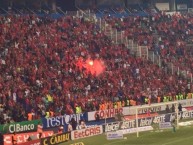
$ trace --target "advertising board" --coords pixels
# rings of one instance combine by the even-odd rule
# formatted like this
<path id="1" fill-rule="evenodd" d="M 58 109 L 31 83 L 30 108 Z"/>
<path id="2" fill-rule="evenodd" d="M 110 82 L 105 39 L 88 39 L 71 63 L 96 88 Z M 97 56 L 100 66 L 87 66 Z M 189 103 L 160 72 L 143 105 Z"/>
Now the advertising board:
<path id="1" fill-rule="evenodd" d="M 98 135 L 103 133 L 102 125 L 98 126 L 97 126 L 86 128 L 87 129 L 76 130 L 71 132 L 71 139 L 74 140 L 82 138 L 84 138 L 92 136 Z"/>
<path id="2" fill-rule="evenodd" d="M 12 123 L 8 124 L 0 125 L 0 132 L 4 134 L 9 133 L 18 132 L 16 133 L 24 132 L 28 132 L 37 130 L 37 126 L 40 121 L 41 123 L 41 120 L 33 120 L 31 121 L 25 121 Z"/>
<path id="3" fill-rule="evenodd" d="M 71 140 L 71 136 L 70 132 L 65 132 L 67 133 L 55 134 L 52 136 L 51 136 L 44 138 L 41 139 L 41 145 L 56 145 L 61 143 L 66 142 L 70 140 Z"/>
<path id="4" fill-rule="evenodd" d="M 119 133 L 126 134 L 132 133 L 136 133 L 138 129 L 138 132 L 149 131 L 153 130 L 153 127 L 151 126 L 143 126 L 145 127 L 132 128 L 120 130 L 116 131 Z"/>
<path id="5" fill-rule="evenodd" d="M 41 145 L 40 142 L 40 140 L 38 139 L 30 141 L 24 143 L 18 144 L 21 145 Z"/>
<path id="6" fill-rule="evenodd" d="M 39 137 L 37 136 L 39 136 L 37 132 L 32 132 L 28 133 L 23 133 L 17 134 L 17 144 L 19 144 L 24 143 L 28 141 L 29 137 L 33 136 L 37 138 Z M 4 136 L 4 145 L 12 145 L 12 134 L 7 134 L 5 135 Z M 53 135 L 53 131 L 44 131 L 42 135 L 42 137 L 52 136 Z"/>
<path id="7" fill-rule="evenodd" d="M 107 140 L 119 139 L 123 139 L 123 134 L 120 132 L 108 132 L 106 136 L 107 136 Z"/>
<path id="8" fill-rule="evenodd" d="M 165 129 L 172 128 L 171 122 L 160 122 L 159 125 L 159 129 Z"/>
<path id="9" fill-rule="evenodd" d="M 68 125 L 72 118 L 76 119 L 74 120 L 78 122 L 80 121 L 78 120 L 82 120 L 80 119 L 84 118 L 84 114 L 73 114 L 69 115 L 63 115 L 54 117 L 46 118 L 42 118 L 42 122 L 44 130 L 46 128 L 50 128 L 55 127 Z"/>
<path id="10" fill-rule="evenodd" d="M 101 119 L 110 118 L 114 117 L 117 113 L 122 113 L 123 112 L 123 108 L 118 108 L 120 109 L 112 109 L 102 110 L 96 111 L 88 112 L 88 121 L 92 121 L 96 120 L 96 114 L 98 113 L 99 114 L 99 118 Z"/>
<path id="11" fill-rule="evenodd" d="M 176 113 L 172 113 L 168 114 L 165 114 L 157 116 L 152 117 L 142 118 L 138 119 L 138 127 L 141 127 L 150 126 L 154 123 L 157 124 L 161 124 L 164 128 L 164 124 L 167 125 L 167 124 L 170 125 L 167 123 L 170 123 L 171 119 L 175 114 Z M 116 122 L 106 123 L 104 126 L 103 124 L 104 132 L 110 132 L 120 130 L 134 128 L 136 127 L 136 120 L 134 119 L 135 120 L 131 120 L 120 122 Z M 178 112 L 180 113 L 178 115 L 179 119 L 184 119 L 193 118 L 193 110 L 189 111 Z"/>

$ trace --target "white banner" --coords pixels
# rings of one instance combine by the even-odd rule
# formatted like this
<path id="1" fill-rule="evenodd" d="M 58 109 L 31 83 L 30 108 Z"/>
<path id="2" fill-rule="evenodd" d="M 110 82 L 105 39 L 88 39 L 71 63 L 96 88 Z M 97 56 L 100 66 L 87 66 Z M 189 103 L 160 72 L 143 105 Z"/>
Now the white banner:
<path id="1" fill-rule="evenodd" d="M 96 126 L 87 128 L 86 129 L 76 130 L 71 132 L 71 139 L 74 140 L 82 138 L 84 138 L 92 136 L 98 135 L 103 133 L 103 129 L 101 124 L 100 126 Z"/>
<path id="2" fill-rule="evenodd" d="M 160 122 L 159 125 L 159 129 L 165 129 L 172 128 L 171 122 Z"/>
<path id="3" fill-rule="evenodd" d="M 135 115 L 136 111 L 136 107 L 139 107 L 137 106 L 131 106 L 129 107 L 125 107 L 117 109 L 113 109 L 103 110 L 98 111 L 88 112 L 88 121 L 91 121 L 96 120 L 96 114 L 98 113 L 100 117 L 100 119 L 111 118 L 115 116 L 115 114 L 117 114 L 119 112 L 123 113 L 123 115 Z M 165 103 L 159 103 L 160 106 L 158 106 L 158 102 L 157 104 L 152 104 L 151 107 L 152 105 L 151 110 L 151 112 L 156 112 L 163 111 L 167 108 L 166 107 Z M 180 100 L 177 102 L 181 103 L 182 107 L 188 107 L 193 106 L 193 99 L 188 99 L 184 100 Z M 148 108 L 143 108 L 145 109 L 138 109 L 138 114 L 142 114 L 147 112 Z M 143 105 L 139 108 L 145 107 L 150 105 Z M 170 109 L 172 106 L 172 104 L 167 106 L 169 106 Z"/>
<path id="4" fill-rule="evenodd" d="M 137 132 L 137 128 L 128 128 L 130 129 L 118 130 L 117 132 L 124 134 L 135 133 Z M 151 126 L 146 126 L 144 127 L 138 127 L 138 132 L 149 131 L 153 130 L 153 127 Z"/>
<path id="5" fill-rule="evenodd" d="M 114 109 L 102 110 L 98 111 L 88 112 L 88 121 L 91 121 L 96 120 L 96 115 L 98 112 L 100 119 L 110 118 L 114 117 L 117 113 L 123 113 L 123 108 L 118 108 L 120 109 Z"/>
<path id="6" fill-rule="evenodd" d="M 177 10 L 187 10 L 188 6 L 187 8 L 187 4 L 177 4 Z"/>
<path id="7" fill-rule="evenodd" d="M 123 134 L 120 132 L 108 132 L 107 135 L 107 140 L 119 139 L 123 139 Z"/>

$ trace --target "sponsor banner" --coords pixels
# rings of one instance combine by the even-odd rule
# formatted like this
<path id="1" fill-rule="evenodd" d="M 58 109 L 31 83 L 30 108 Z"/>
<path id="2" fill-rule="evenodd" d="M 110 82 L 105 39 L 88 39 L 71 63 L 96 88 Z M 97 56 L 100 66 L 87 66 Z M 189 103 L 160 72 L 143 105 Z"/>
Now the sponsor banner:
<path id="1" fill-rule="evenodd" d="M 61 126 L 67 126 L 73 117 L 75 120 L 76 121 L 78 122 L 82 119 L 84 119 L 84 114 L 73 114 L 69 115 L 65 115 L 53 117 L 47 118 L 42 118 L 42 122 L 44 130 L 45 128 L 49 128 Z"/>
<path id="2" fill-rule="evenodd" d="M 172 117 L 177 113 L 172 113 L 170 114 L 165 114 L 158 116 L 143 118 L 138 119 L 138 127 L 151 126 L 153 123 L 156 124 L 166 123 L 171 122 Z M 129 121 L 118 122 L 114 122 L 108 123 L 105 125 L 103 125 L 104 132 L 110 132 L 120 130 L 132 128 L 136 128 L 136 120 L 127 120 Z M 184 119 L 193 118 L 193 110 L 189 111 L 179 112 L 178 117 L 180 119 Z"/>
<path id="3" fill-rule="evenodd" d="M 193 106 L 193 99 L 187 99 L 185 100 L 179 100 L 178 102 L 184 107 L 188 107 Z"/>
<path id="4" fill-rule="evenodd" d="M 96 115 L 98 112 L 100 119 L 110 118 L 114 117 L 117 113 L 123 113 L 123 108 L 118 108 L 120 109 L 114 109 L 102 110 L 90 112 L 88 112 L 88 121 L 92 121 L 96 120 Z"/>
<path id="5" fill-rule="evenodd" d="M 106 123 L 108 124 L 104 125 L 104 132 L 109 132 L 116 131 L 121 129 L 132 128 L 136 127 L 136 120 L 129 120 L 131 121 L 118 122 Z"/>
<path id="6" fill-rule="evenodd" d="M 159 129 L 165 129 L 172 128 L 171 122 L 160 122 L 159 125 Z"/>
<path id="7" fill-rule="evenodd" d="M 193 121 L 185 121 L 187 122 L 181 122 L 177 124 L 180 126 L 188 126 L 193 125 Z"/>
<path id="8" fill-rule="evenodd" d="M 165 114 L 158 116 L 143 118 L 138 119 L 138 127 L 150 126 L 154 123 L 157 124 L 161 123 L 170 122 L 173 115 L 175 115 L 175 113 L 171 113 L 173 114 Z M 105 125 L 103 125 L 104 131 L 104 132 L 108 132 L 115 131 L 123 129 L 134 128 L 136 127 L 136 120 L 127 120 L 129 121 L 118 122 L 114 122 L 108 123 Z M 182 118 L 192 118 L 193 116 L 193 111 L 186 111 L 184 112 L 180 112 L 179 115 L 179 119 Z"/>
<path id="9" fill-rule="evenodd" d="M 119 133 L 126 134 L 132 133 L 136 133 L 138 129 L 138 132 L 149 131 L 153 130 L 153 127 L 151 126 L 147 126 L 143 127 L 133 128 L 121 130 L 116 131 Z"/>
<path id="10" fill-rule="evenodd" d="M 71 140 L 71 136 L 70 132 L 65 132 L 67 133 L 55 134 L 52 136 L 44 138 L 41 139 L 41 145 L 56 145 L 61 143 L 66 142 L 70 140 Z"/>
<path id="11" fill-rule="evenodd" d="M 189 118 L 193 118 L 193 110 L 189 111 L 187 111 L 181 112 L 179 114 L 179 118 L 185 119 Z"/>
<path id="12" fill-rule="evenodd" d="M 29 137 L 33 137 L 38 138 L 39 134 L 36 132 L 32 132 L 28 133 L 25 133 L 17 134 L 17 143 L 19 144 L 24 143 L 28 141 Z M 8 134 L 10 135 L 4 135 L 4 145 L 12 145 L 12 134 Z M 42 137 L 46 137 L 51 136 L 53 135 L 53 131 L 44 131 L 42 135 Z"/>
<path id="13" fill-rule="evenodd" d="M 71 132 L 71 139 L 74 140 L 82 138 L 84 138 L 92 136 L 98 135 L 103 133 L 102 125 L 98 126 L 97 126 L 86 128 L 87 129 L 76 130 Z"/>
<path id="14" fill-rule="evenodd" d="M 120 130 L 124 129 L 135 128 L 136 126 L 136 120 L 127 120 L 129 121 L 118 122 L 106 123 L 108 124 L 104 125 L 103 124 L 104 132 L 108 132 Z M 154 123 L 166 122 L 170 122 L 170 117 L 171 119 L 172 114 L 167 114 L 165 115 L 157 116 L 153 117 L 143 118 L 138 119 L 138 127 L 150 126 Z"/>
<path id="15" fill-rule="evenodd" d="M 138 114 L 142 114 L 147 113 L 148 109 L 151 109 L 152 114 L 154 112 L 165 111 L 166 107 L 165 103 L 159 103 L 160 106 L 156 106 L 159 104 L 152 104 L 151 106 L 153 107 L 149 108 L 141 108 L 144 107 L 148 107 L 149 105 L 142 105 L 142 107 L 139 107 L 142 109 L 138 109 Z M 138 106 L 132 106 L 130 107 L 124 107 L 123 110 L 123 114 L 126 115 L 135 115 L 136 113 L 136 107 Z M 178 104 L 179 103 L 184 107 L 188 107 L 193 106 L 193 99 L 187 99 L 183 100 L 178 100 Z M 171 108 L 172 106 L 172 104 L 169 104 L 168 107 Z"/>
<path id="16" fill-rule="evenodd" d="M 32 121 L 27 121 L 12 123 L 8 124 L 0 125 L 0 132 L 4 134 L 6 134 L 16 132 L 18 133 L 23 132 L 28 132 L 37 130 L 37 126 L 40 121 L 41 123 L 41 120 L 34 120 Z"/>
<path id="17" fill-rule="evenodd" d="M 108 123 L 115 122 L 115 119 L 113 118 L 108 118 L 107 120 L 106 118 L 106 122 L 104 119 L 99 121 L 92 121 L 86 122 L 86 126 L 89 127 L 97 126 L 101 125 L 105 125 L 103 124 Z"/>
<path id="18" fill-rule="evenodd" d="M 188 6 L 187 8 L 187 4 L 177 4 L 177 10 L 187 10 Z"/>
<path id="19" fill-rule="evenodd" d="M 96 120 L 96 114 L 98 113 L 100 117 L 100 119 L 111 118 L 113 117 L 119 112 L 123 113 L 123 115 L 135 115 L 136 113 L 136 107 L 138 106 L 132 106 L 128 107 L 125 107 L 117 109 L 113 109 L 103 110 L 88 112 L 88 121 L 92 121 Z M 151 112 L 154 112 L 165 111 L 166 107 L 165 103 L 159 103 L 160 106 L 156 106 L 159 104 L 154 104 L 150 105 L 153 106 L 151 108 Z M 184 107 L 188 107 L 193 106 L 193 99 L 188 99 L 184 100 L 178 100 L 178 104 L 179 103 Z M 147 113 L 147 112 L 149 108 L 142 108 L 143 107 L 148 107 L 149 105 L 142 105 L 142 107 L 139 107 L 142 109 L 138 109 L 138 114 L 142 114 Z M 169 104 L 168 107 L 171 108 L 172 106 L 172 104 Z"/>
<path id="20" fill-rule="evenodd" d="M 39 138 L 38 140 L 34 140 L 23 143 L 19 144 L 20 145 L 41 145 L 40 142 Z"/>
<path id="21" fill-rule="evenodd" d="M 107 140 L 119 139 L 123 139 L 123 135 L 122 132 L 108 132 L 107 135 Z"/>

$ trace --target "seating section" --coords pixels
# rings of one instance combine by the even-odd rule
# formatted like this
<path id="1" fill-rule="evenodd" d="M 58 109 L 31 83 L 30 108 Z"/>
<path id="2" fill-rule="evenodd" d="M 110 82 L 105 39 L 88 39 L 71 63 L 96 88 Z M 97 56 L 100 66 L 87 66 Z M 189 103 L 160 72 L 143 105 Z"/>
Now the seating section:
<path id="1" fill-rule="evenodd" d="M 81 112 L 121 107 L 125 106 L 155 103 L 162 101 L 169 101 L 176 100 L 176 95 L 181 95 L 180 99 L 186 99 L 186 94 L 191 92 L 191 88 L 189 87 L 186 79 L 181 78 L 177 75 L 170 75 L 156 65 L 149 61 L 131 55 L 129 50 L 123 45 L 114 45 L 108 37 L 102 32 L 98 28 L 97 24 L 81 19 L 69 16 L 58 19 L 53 19 L 49 17 L 38 17 L 34 15 L 27 15 L 23 16 L 17 15 L 10 15 L 6 16 L 0 16 L 0 96 L 1 112 L 0 119 L 1 123 L 27 120 L 27 113 L 32 112 L 36 118 L 44 116 L 46 112 L 51 111 L 56 115 L 76 113 L 76 107 L 81 107 Z M 122 23 L 117 19 L 108 19 L 114 27 L 126 31 L 127 37 L 130 37 L 140 44 L 149 46 L 149 49 L 155 49 L 153 44 L 155 31 L 160 35 L 161 40 L 158 44 L 159 52 L 163 58 L 167 59 L 173 62 L 168 56 L 172 58 L 179 57 L 181 61 L 190 65 L 192 60 L 182 56 L 189 56 L 184 47 L 185 39 L 191 32 L 191 25 L 186 17 L 171 17 L 158 15 L 150 21 L 140 18 L 129 17 Z M 99 68 L 92 62 L 100 61 L 105 68 L 102 73 L 97 75 L 91 71 Z M 91 69 L 88 69 L 87 65 L 88 59 L 90 65 Z M 188 34 L 184 31 L 183 27 L 187 27 Z M 178 53 L 174 51 L 179 44 Z M 140 24 L 145 26 L 140 28 Z"/>

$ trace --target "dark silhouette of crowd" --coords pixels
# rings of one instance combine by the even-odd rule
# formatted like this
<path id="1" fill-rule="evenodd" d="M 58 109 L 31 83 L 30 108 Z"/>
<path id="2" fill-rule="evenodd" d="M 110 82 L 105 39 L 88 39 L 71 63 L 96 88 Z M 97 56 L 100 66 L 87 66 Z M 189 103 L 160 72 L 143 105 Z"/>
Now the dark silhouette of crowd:
<path id="1" fill-rule="evenodd" d="M 116 45 L 100 30 L 98 25 L 83 18 L 78 18 L 69 16 L 58 19 L 52 19 L 48 17 L 40 17 L 33 15 L 27 15 L 23 16 L 17 15 L 9 15 L 5 16 L 0 16 L 0 99 L 1 109 L 0 107 L 1 124 L 10 122 L 28 120 L 27 113 L 33 113 L 35 119 L 46 116 L 46 112 L 51 111 L 56 115 L 76 113 L 76 107 L 80 106 L 82 112 L 92 111 L 100 109 L 117 108 L 116 102 L 122 101 L 122 105 L 117 107 L 146 104 L 146 98 L 151 100 L 151 103 L 157 103 L 157 96 L 161 97 L 162 102 L 164 96 L 169 96 L 169 101 L 176 100 L 175 96 L 180 93 L 184 95 L 182 99 L 186 98 L 185 94 L 189 93 L 193 90 L 187 86 L 188 81 L 176 74 L 172 75 L 167 73 L 157 65 L 147 60 L 133 56 L 124 44 Z M 167 61 L 175 59 L 176 63 L 186 62 L 185 67 L 189 67 L 192 72 L 192 57 L 183 57 L 188 55 L 185 49 L 184 44 L 186 39 L 192 32 L 191 25 L 185 16 L 180 18 L 163 16 L 159 15 L 146 20 L 142 18 L 134 17 L 128 18 L 121 22 L 117 19 L 109 19 L 109 21 L 118 23 L 115 27 L 121 30 L 125 30 L 128 38 L 132 38 L 140 44 L 148 45 L 150 49 L 155 49 Z M 80 58 L 84 63 L 87 60 L 99 60 L 104 63 L 105 69 L 100 75 L 93 74 L 84 67 L 77 65 Z M 163 35 L 158 43 L 154 43 L 153 35 L 154 31 Z M 144 23 L 144 28 L 139 27 L 139 23 Z M 103 103 L 107 106 L 101 107 Z M 167 34 L 167 38 L 163 37 Z"/>

